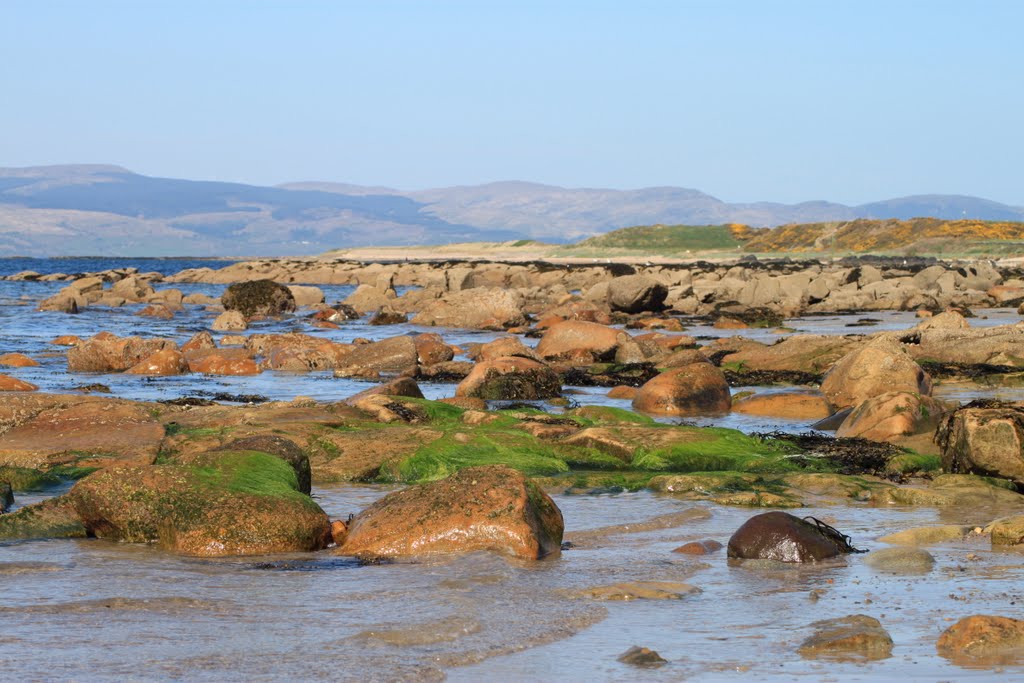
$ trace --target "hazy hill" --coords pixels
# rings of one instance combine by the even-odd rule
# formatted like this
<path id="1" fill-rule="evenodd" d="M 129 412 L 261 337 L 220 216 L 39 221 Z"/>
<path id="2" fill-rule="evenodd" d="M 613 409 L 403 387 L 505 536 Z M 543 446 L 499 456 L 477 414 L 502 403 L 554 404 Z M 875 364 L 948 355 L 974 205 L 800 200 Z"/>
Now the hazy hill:
<path id="1" fill-rule="evenodd" d="M 935 195 L 901 198 L 853 207 L 821 201 L 790 205 L 766 202 L 730 204 L 693 189 L 663 187 L 634 190 L 571 189 L 524 182 L 507 182 L 406 192 L 388 188 L 317 182 L 294 183 L 275 187 L 151 177 L 116 166 L 71 165 L 0 169 L 0 255 L 287 255 L 319 253 L 331 249 L 375 245 L 404 245 L 533 238 L 551 242 L 573 241 L 630 225 L 659 224 L 706 225 L 740 223 L 758 227 L 786 224 L 852 220 L 859 217 L 900 218 L 925 215 L 949 219 L 1024 220 L 1024 209 L 972 197 Z"/>

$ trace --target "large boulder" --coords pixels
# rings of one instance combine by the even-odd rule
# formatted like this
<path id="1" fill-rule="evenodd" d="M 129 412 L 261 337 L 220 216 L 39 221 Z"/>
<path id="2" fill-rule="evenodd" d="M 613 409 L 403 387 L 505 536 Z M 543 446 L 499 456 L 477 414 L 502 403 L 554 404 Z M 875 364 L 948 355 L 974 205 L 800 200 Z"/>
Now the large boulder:
<path id="1" fill-rule="evenodd" d="M 853 407 L 870 398 L 894 391 L 910 392 L 927 396 L 931 394 L 931 379 L 898 342 L 885 338 L 881 338 L 844 356 L 831 368 L 822 381 L 821 390 L 834 409 Z"/>
<path id="2" fill-rule="evenodd" d="M 640 387 L 632 402 L 633 408 L 641 412 L 665 415 L 703 415 L 728 413 L 731 407 L 730 389 L 724 375 L 720 369 L 706 362 L 696 362 L 661 373 Z"/>
<path id="3" fill-rule="evenodd" d="M 513 290 L 474 288 L 467 290 L 446 293 L 443 298 L 434 300 L 427 304 L 410 322 L 417 325 L 473 329 L 504 329 L 523 325 L 526 321 L 522 308 L 523 304 L 522 296 Z"/>
<path id="4" fill-rule="evenodd" d="M 557 397 L 561 392 L 561 380 L 559 375 L 546 365 L 525 357 L 509 356 L 480 362 L 476 364 L 471 372 L 457 387 L 455 395 L 459 397 L 473 397 L 491 400 L 533 400 Z"/>
<path id="5" fill-rule="evenodd" d="M 296 306 L 294 297 L 288 287 L 270 280 L 263 279 L 236 283 L 226 289 L 221 298 L 221 303 L 226 311 L 238 311 L 248 319 L 262 317 L 275 316 L 294 311 Z"/>
<path id="6" fill-rule="evenodd" d="M 768 560 L 790 563 L 814 562 L 832 558 L 851 551 L 849 544 L 840 537 L 812 522 L 781 511 L 774 511 L 757 515 L 747 520 L 733 535 L 728 542 L 727 550 L 729 558 Z"/>
<path id="7" fill-rule="evenodd" d="M 629 339 L 629 335 L 619 330 L 595 323 L 579 321 L 564 321 L 552 325 L 545 333 L 539 342 L 535 351 L 542 358 L 551 360 L 578 359 L 584 356 L 595 361 L 613 360 L 618 345 Z"/>
<path id="8" fill-rule="evenodd" d="M 1019 485 L 1024 485 L 1024 407 L 1019 404 L 1007 404 L 990 407 L 964 407 L 947 416 L 938 431 L 938 439 L 942 452 L 942 466 L 946 472 L 978 474 L 1008 479 Z"/>
<path id="9" fill-rule="evenodd" d="M 562 514 L 550 497 L 537 485 L 518 471 L 501 465 L 466 468 L 443 480 L 413 486 L 388 495 L 357 515 L 350 524 L 347 538 L 339 550 L 342 554 L 375 557 L 410 557 L 487 550 L 525 559 L 538 559 L 559 550 L 564 530 Z"/>
<path id="10" fill-rule="evenodd" d="M 613 278 L 608 285 L 608 303 L 612 309 L 628 313 L 638 313 L 646 311 L 658 311 L 663 308 L 663 304 L 668 294 L 668 287 L 660 281 L 650 276 L 637 274 Z"/>
<path id="11" fill-rule="evenodd" d="M 69 348 L 67 358 L 69 372 L 120 372 L 124 371 L 160 350 L 176 348 L 176 343 L 167 339 L 131 337 L 122 338 L 107 332 L 102 332 L 76 346 Z"/>

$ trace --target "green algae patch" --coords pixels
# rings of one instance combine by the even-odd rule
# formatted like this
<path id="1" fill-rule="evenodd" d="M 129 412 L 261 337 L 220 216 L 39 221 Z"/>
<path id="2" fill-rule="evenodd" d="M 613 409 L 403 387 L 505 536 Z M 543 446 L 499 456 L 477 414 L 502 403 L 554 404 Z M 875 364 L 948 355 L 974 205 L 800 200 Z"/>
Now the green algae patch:
<path id="1" fill-rule="evenodd" d="M 648 488 L 649 482 L 661 473 L 633 471 L 610 472 L 598 470 L 574 470 L 569 472 L 547 477 L 538 477 L 534 479 L 538 484 L 547 490 L 576 494 L 603 494 L 638 491 Z"/>
<path id="2" fill-rule="evenodd" d="M 308 498 L 298 491 L 298 481 L 294 468 L 282 458 L 262 452 L 250 451 L 218 451 L 206 456 L 202 456 L 193 464 L 198 481 L 207 487 L 222 488 L 232 492 L 264 496 Z"/>
<path id="3" fill-rule="evenodd" d="M 87 536 L 87 530 L 73 508 L 62 497 L 48 500 L 38 504 L 22 508 L 14 512 L 0 515 L 0 540 L 19 540 L 53 538 L 83 538 Z"/>
<path id="4" fill-rule="evenodd" d="M 53 472 L 46 472 L 37 469 L 8 466 L 1 466 L 0 471 L 0 482 L 5 481 L 10 484 L 14 492 L 26 492 L 42 490 L 62 483 L 62 478 Z"/>
<path id="5" fill-rule="evenodd" d="M 895 456 L 888 461 L 885 468 L 886 473 L 907 475 L 921 473 L 938 473 L 941 469 L 941 457 L 934 455 L 926 455 L 914 453 L 909 453 Z"/>
<path id="6" fill-rule="evenodd" d="M 654 419 L 649 416 L 620 408 L 608 406 L 585 406 L 568 412 L 567 415 L 578 418 L 591 424 L 620 423 L 625 423 L 645 425 L 653 425 L 657 424 Z"/>
<path id="7" fill-rule="evenodd" d="M 799 449 L 785 442 L 745 435 L 739 431 L 723 428 L 674 427 L 689 431 L 690 439 L 676 442 L 661 448 L 638 451 L 633 458 L 633 467 L 640 469 L 675 472 L 702 472 L 725 471 L 779 473 L 806 469 L 790 457 L 800 453 Z"/>
<path id="8" fill-rule="evenodd" d="M 519 430 L 487 430 L 479 428 L 468 433 L 464 432 L 449 433 L 417 450 L 415 454 L 399 463 L 394 473 L 396 480 L 408 482 L 421 482 L 442 479 L 466 467 L 485 465 L 503 464 L 530 476 L 550 475 L 569 470 L 569 466 L 551 446 Z"/>

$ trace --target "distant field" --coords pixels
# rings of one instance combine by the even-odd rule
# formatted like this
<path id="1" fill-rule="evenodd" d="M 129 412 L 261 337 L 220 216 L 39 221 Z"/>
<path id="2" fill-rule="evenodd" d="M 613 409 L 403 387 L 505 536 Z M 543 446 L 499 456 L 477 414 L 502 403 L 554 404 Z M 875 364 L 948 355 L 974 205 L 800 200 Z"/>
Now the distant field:
<path id="1" fill-rule="evenodd" d="M 578 243 L 565 247 L 565 251 L 619 249 L 678 253 L 690 251 L 711 251 L 735 249 L 743 245 L 743 241 L 736 238 L 737 226 L 727 225 L 704 225 L 700 226 L 684 225 L 656 225 L 629 227 L 586 239 Z"/>
<path id="2" fill-rule="evenodd" d="M 804 257 L 813 256 L 838 257 L 859 254 L 936 256 L 946 258 L 1008 258 L 1024 256 L 1024 222 L 960 220 L 950 221 L 932 218 L 878 220 L 860 219 L 852 221 L 785 225 L 775 228 L 753 228 L 738 224 L 716 225 L 660 225 L 628 227 L 585 239 L 575 244 L 557 245 L 531 240 L 501 242 L 459 243 L 437 246 L 364 248 L 333 252 L 329 255 L 360 260 L 413 258 L 418 259 L 456 258 L 522 261 L 541 260 L 585 261 L 613 258 L 625 261 L 711 259 L 728 259 L 743 254 Z"/>

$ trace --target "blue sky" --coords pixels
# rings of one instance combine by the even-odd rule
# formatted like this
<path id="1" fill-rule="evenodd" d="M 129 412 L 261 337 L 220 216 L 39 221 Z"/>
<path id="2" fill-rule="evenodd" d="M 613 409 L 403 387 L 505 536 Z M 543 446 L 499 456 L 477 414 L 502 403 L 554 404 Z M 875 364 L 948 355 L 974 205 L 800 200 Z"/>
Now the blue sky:
<path id="1" fill-rule="evenodd" d="M 453 2 L 342 2 L 5 0 L 0 9 L 0 166 L 95 162 L 118 163 L 144 174 L 271 184 L 296 180 L 327 180 L 413 189 L 514 179 L 573 186 L 630 188 L 669 185 L 697 188 L 729 201 L 826 199 L 854 203 L 917 193 L 963 193 L 1024 206 L 1021 160 L 1024 156 L 1024 2 L 811 1 Z"/>

